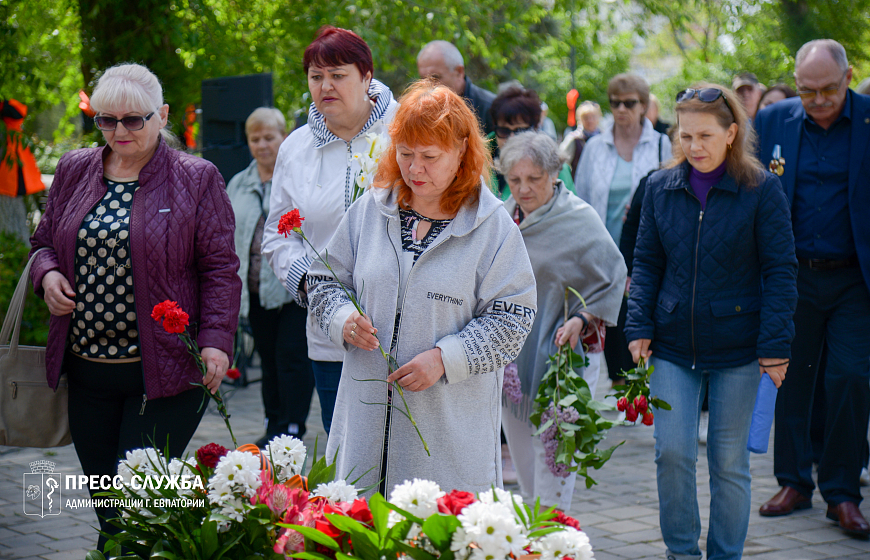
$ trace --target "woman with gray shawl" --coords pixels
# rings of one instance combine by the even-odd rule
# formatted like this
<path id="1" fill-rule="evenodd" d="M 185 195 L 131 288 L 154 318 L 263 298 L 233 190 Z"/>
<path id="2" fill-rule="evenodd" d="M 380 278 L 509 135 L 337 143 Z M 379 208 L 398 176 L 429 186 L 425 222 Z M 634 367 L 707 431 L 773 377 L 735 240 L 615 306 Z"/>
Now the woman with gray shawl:
<path id="1" fill-rule="evenodd" d="M 515 363 L 521 392 L 503 397 L 503 427 L 522 492 L 525 496 L 540 496 L 543 504 L 556 505 L 564 510 L 570 507 L 576 474 L 549 466 L 544 445 L 529 421 L 540 381 L 547 368 L 548 357 L 567 341 L 581 354 L 584 350 L 577 340 L 603 330 L 598 328 L 602 323 L 608 326 L 616 325 L 625 283 L 626 268 L 620 253 L 595 210 L 568 190 L 557 177 L 561 166 L 557 144 L 545 134 L 530 132 L 513 136 L 501 150 L 500 167 L 512 194 L 504 206 L 520 228 L 537 282 L 538 312 L 530 334 Z M 586 300 L 586 309 L 574 295 L 568 301 L 569 319 L 565 322 L 564 307 L 565 288 L 571 286 Z M 594 396 L 598 369 L 593 380 L 585 378 Z M 507 393 L 509 371 L 505 371 L 505 385 Z"/>

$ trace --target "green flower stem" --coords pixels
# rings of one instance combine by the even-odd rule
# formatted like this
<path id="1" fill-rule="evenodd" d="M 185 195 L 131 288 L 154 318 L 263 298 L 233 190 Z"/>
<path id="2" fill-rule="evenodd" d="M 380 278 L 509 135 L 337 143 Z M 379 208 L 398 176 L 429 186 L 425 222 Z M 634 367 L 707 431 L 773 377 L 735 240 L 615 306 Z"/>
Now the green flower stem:
<path id="1" fill-rule="evenodd" d="M 351 295 L 344 283 L 339 280 L 337 275 L 329 264 L 327 259 L 324 259 L 307 238 L 300 228 L 292 228 L 308 245 L 314 252 L 320 262 L 322 262 L 334 277 L 347 297 L 352 303 L 360 315 L 367 316 L 355 297 Z M 428 456 L 432 456 L 427 443 L 423 437 L 412 415 L 409 407 L 404 397 L 403 390 L 397 383 L 384 381 L 399 394 L 403 402 L 405 409 L 404 413 L 410 421 L 415 429 L 421 441 Z M 385 351 L 376 334 L 373 334 L 379 343 L 378 347 L 382 356 L 387 363 L 388 369 L 388 375 L 395 371 L 392 366 L 391 356 Z M 388 406 L 395 406 L 391 404 Z"/>
<path id="2" fill-rule="evenodd" d="M 219 389 L 213 394 L 203 382 L 191 383 L 202 388 L 208 397 L 215 401 L 219 413 L 224 420 L 231 437 L 235 449 L 238 445 L 230 424 L 228 410 L 225 402 Z M 198 368 L 204 379 L 207 374 L 207 368 L 202 358 L 198 345 L 185 327 L 184 333 L 178 333 L 178 335 L 185 344 L 189 352 L 193 357 Z"/>

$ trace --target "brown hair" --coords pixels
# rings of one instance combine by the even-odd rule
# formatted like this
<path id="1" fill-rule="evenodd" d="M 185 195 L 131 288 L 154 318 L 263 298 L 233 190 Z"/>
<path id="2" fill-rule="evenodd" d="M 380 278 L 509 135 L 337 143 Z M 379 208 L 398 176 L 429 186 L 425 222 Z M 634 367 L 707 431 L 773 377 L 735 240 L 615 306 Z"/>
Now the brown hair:
<path id="1" fill-rule="evenodd" d="M 410 187 L 404 183 L 396 157 L 396 145 L 401 144 L 412 146 L 437 146 L 444 150 L 460 149 L 467 138 L 467 148 L 461 159 L 456 179 L 442 195 L 440 203 L 441 211 L 454 215 L 464 204 L 477 204 L 482 177 L 490 177 L 492 161 L 477 118 L 462 98 L 447 87 L 432 79 L 416 81 L 404 92 L 394 118 L 389 127 L 391 142 L 381 159 L 373 186 L 379 188 L 390 188 L 395 185 L 399 186 L 398 202 L 401 208 L 408 208 L 412 193 Z"/>
<path id="2" fill-rule="evenodd" d="M 608 83 L 607 92 L 608 96 L 637 94 L 640 102 L 645 109 L 641 115 L 641 123 L 650 104 L 650 89 L 649 85 L 645 79 L 639 75 L 627 73 L 615 75 Z"/>
<path id="3" fill-rule="evenodd" d="M 753 188 L 760 184 L 764 176 L 764 168 L 759 160 L 755 157 L 756 135 L 749 123 L 747 114 L 737 95 L 730 89 L 720 85 L 708 83 L 699 83 L 692 86 L 693 89 L 714 88 L 723 92 L 723 96 L 710 103 L 703 102 L 696 96 L 676 104 L 675 110 L 677 119 L 675 127 L 677 131 L 677 140 L 673 144 L 673 158 L 666 163 L 665 168 L 677 167 L 687 160 L 679 139 L 680 114 L 685 113 L 705 113 L 714 115 L 721 126 L 726 129 L 733 123 L 737 123 L 737 132 L 731 147 L 726 153 L 726 172 L 740 184 Z"/>

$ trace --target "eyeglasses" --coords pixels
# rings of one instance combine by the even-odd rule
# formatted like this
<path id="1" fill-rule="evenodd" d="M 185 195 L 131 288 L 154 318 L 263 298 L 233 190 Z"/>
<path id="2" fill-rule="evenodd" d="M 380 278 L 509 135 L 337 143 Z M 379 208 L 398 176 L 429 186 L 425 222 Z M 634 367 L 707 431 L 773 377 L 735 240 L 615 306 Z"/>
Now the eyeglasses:
<path id="1" fill-rule="evenodd" d="M 623 100 L 613 99 L 609 99 L 609 104 L 612 109 L 618 109 L 620 105 L 624 105 L 626 109 L 630 110 L 634 108 L 640 101 L 637 99 L 631 99 Z"/>
<path id="2" fill-rule="evenodd" d="M 798 90 L 797 94 L 801 99 L 808 100 L 812 100 L 818 95 L 828 98 L 836 96 L 842 84 L 839 84 L 835 86 L 829 86 L 820 90 L 806 89 Z M 844 79 L 848 71 L 840 78 L 840 82 Z"/>
<path id="3" fill-rule="evenodd" d="M 512 135 L 535 130 L 535 127 L 529 127 L 513 129 L 505 127 L 496 127 L 495 132 L 496 136 L 501 139 L 509 139 Z"/>
<path id="4" fill-rule="evenodd" d="M 144 116 L 128 116 L 118 119 L 106 116 L 97 116 L 93 119 L 96 127 L 100 130 L 107 131 L 111 131 L 116 129 L 118 122 L 121 122 L 127 131 L 137 131 L 143 129 L 146 123 L 156 112 L 152 112 Z"/>
<path id="5" fill-rule="evenodd" d="M 676 96 L 676 102 L 681 103 L 689 100 L 696 96 L 697 96 L 699 100 L 705 103 L 712 103 L 721 98 L 733 116 L 734 113 L 723 91 L 717 88 L 706 88 L 694 89 L 690 88 L 679 92 Z"/>

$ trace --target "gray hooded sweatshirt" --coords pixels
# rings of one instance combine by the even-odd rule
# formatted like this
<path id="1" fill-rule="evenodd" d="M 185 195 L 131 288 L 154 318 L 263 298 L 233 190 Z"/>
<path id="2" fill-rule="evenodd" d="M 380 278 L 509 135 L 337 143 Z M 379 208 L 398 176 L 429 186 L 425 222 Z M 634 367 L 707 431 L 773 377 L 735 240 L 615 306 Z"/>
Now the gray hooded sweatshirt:
<path id="1" fill-rule="evenodd" d="M 520 231 L 504 210 L 501 202 L 482 184 L 478 204 L 464 206 L 409 270 L 410 259 L 403 258 L 396 189 L 372 189 L 351 206 L 328 246 L 328 259 L 337 276 L 357 297 L 376 328 L 385 350 L 390 349 L 397 309 L 402 311 L 394 353 L 399 366 L 436 346 L 441 349 L 445 373 L 432 387 L 420 392 L 404 391 L 409 408 L 432 453 L 428 457 L 411 423 L 400 413 L 392 412 L 388 423 L 384 404 L 387 400 L 387 385 L 380 381 L 357 381 L 365 379 L 385 380 L 389 369 L 379 350 L 369 352 L 344 343 L 342 327 L 354 308 L 326 267 L 315 260 L 308 273 L 310 311 L 328 337 L 347 350 L 327 450 L 329 458 L 336 454 L 337 476 L 355 478 L 370 469 L 357 486 L 373 485 L 385 476 L 387 489 L 415 476 L 437 482 L 444 490 L 458 489 L 475 492 L 502 485 L 500 451 L 501 396 L 504 366 L 517 357 L 532 326 L 536 311 L 536 284 Z M 394 405 L 402 407 L 401 398 L 394 394 Z M 386 431 L 386 461 L 382 466 Z"/>

